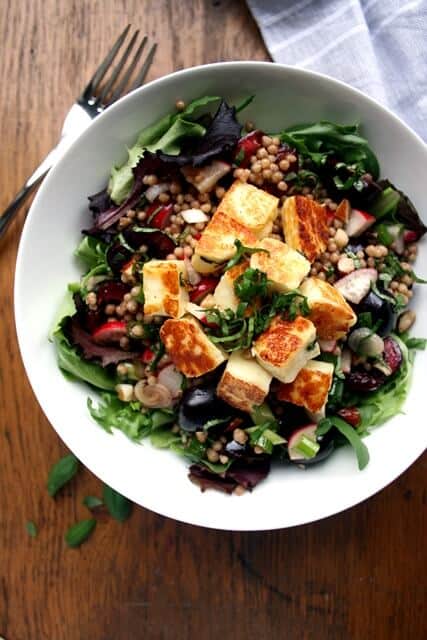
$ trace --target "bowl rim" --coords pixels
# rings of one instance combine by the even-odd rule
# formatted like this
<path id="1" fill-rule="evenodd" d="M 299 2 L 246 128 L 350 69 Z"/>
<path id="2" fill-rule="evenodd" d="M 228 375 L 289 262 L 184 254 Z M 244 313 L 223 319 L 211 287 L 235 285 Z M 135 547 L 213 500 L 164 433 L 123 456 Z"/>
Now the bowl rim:
<path id="1" fill-rule="evenodd" d="M 23 278 L 22 267 L 23 259 L 28 241 L 32 219 L 44 194 L 55 180 L 62 163 L 84 139 L 92 129 L 97 127 L 107 117 L 136 95 L 145 93 L 148 88 L 160 87 L 172 80 L 197 72 L 228 68 L 261 69 L 275 67 L 286 73 L 306 78 L 308 82 L 312 78 L 326 82 L 333 91 L 334 86 L 344 90 L 378 110 L 387 113 L 395 125 L 402 127 L 415 145 L 419 145 L 427 159 L 427 144 L 405 121 L 387 107 L 362 91 L 342 81 L 323 73 L 288 65 L 267 61 L 234 60 L 236 61 L 217 62 L 199 65 L 176 71 L 151 81 L 122 97 L 92 121 L 69 146 L 64 154 L 50 171 L 39 188 L 32 203 L 22 230 L 16 260 L 13 293 L 13 303 L 15 326 L 19 350 L 28 381 L 40 407 L 54 430 L 68 448 L 72 451 L 66 436 L 59 431 L 49 417 L 49 408 L 39 399 L 29 372 L 30 364 L 27 358 L 22 335 L 24 319 L 19 306 L 19 289 Z M 204 523 L 195 515 L 190 518 L 181 516 L 173 509 L 158 511 L 153 505 L 143 507 L 155 513 L 183 523 L 211 529 L 230 531 L 265 531 L 295 527 L 325 519 L 343 512 L 365 501 L 379 492 L 403 474 L 424 452 L 420 450 L 417 454 L 406 460 L 402 469 L 391 478 L 381 482 L 363 496 L 348 500 L 320 516 L 307 516 L 292 524 L 280 524 L 252 527 L 229 527 L 219 524 Z M 86 456 L 77 456 L 89 470 L 102 480 L 92 468 Z"/>

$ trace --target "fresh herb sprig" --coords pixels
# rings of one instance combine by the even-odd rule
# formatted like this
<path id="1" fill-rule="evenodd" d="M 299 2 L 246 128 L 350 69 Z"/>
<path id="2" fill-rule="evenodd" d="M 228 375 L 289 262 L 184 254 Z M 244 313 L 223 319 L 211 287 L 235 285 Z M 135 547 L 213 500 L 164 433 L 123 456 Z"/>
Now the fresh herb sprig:
<path id="1" fill-rule="evenodd" d="M 269 254 L 268 250 L 260 248 L 250 247 L 243 245 L 241 241 L 236 239 L 234 243 L 236 247 L 236 252 L 234 256 L 227 262 L 224 268 L 224 272 L 225 272 L 238 264 L 242 259 L 250 256 L 256 253 L 263 252 Z"/>
<path id="2" fill-rule="evenodd" d="M 227 352 L 249 348 L 255 338 L 267 329 L 274 318 L 280 316 L 287 320 L 292 321 L 299 315 L 307 316 L 310 311 L 307 298 L 298 291 L 289 291 L 291 292 L 276 294 L 270 299 L 268 295 L 258 296 L 259 305 L 250 306 L 249 302 L 245 301 L 240 303 L 236 311 L 229 309 L 222 311 L 216 308 L 206 309 L 207 323 L 206 331 L 212 341 L 220 346 Z M 251 273 L 243 287 L 243 295 L 249 297 L 249 293 L 259 286 L 258 274 Z M 235 283 L 236 296 L 241 293 L 242 283 L 238 278 Z M 258 270 L 246 270 L 255 272 Z"/>

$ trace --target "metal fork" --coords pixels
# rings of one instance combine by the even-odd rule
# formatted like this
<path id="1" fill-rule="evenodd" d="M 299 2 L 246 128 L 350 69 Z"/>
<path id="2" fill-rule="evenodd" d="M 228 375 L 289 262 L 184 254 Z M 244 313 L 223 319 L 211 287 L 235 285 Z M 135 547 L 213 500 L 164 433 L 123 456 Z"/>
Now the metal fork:
<path id="1" fill-rule="evenodd" d="M 147 36 L 143 37 L 126 70 L 125 66 L 137 42 L 139 34 L 138 29 L 133 35 L 115 67 L 107 79 L 108 71 L 112 68 L 113 62 L 125 41 L 132 25 L 128 25 L 118 38 L 102 62 L 81 94 L 66 115 L 58 144 L 51 150 L 39 166 L 27 180 L 22 188 L 0 217 L 0 238 L 4 235 L 6 229 L 30 194 L 42 180 L 51 168 L 62 156 L 76 138 L 90 123 L 100 113 L 125 93 L 131 77 L 137 66 L 147 42 Z M 154 57 L 157 46 L 154 42 L 128 91 L 132 90 L 143 84 Z"/>

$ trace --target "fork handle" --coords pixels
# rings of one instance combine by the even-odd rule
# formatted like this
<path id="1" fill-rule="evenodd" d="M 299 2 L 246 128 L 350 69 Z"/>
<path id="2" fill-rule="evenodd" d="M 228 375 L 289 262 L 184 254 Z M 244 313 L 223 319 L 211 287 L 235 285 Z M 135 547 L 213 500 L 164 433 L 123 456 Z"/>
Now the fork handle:
<path id="1" fill-rule="evenodd" d="M 44 173 L 39 175 L 34 181 L 28 180 L 19 192 L 18 192 L 13 200 L 5 210 L 0 218 L 0 238 L 5 234 L 6 230 L 18 212 L 21 207 L 35 188 L 41 181 L 48 171 L 48 168 Z"/>
<path id="2" fill-rule="evenodd" d="M 4 235 L 7 228 L 25 201 L 46 175 L 50 169 L 64 153 L 76 137 L 71 135 L 61 137 L 58 143 L 49 153 L 33 173 L 27 180 L 24 185 L 0 217 L 0 239 Z"/>

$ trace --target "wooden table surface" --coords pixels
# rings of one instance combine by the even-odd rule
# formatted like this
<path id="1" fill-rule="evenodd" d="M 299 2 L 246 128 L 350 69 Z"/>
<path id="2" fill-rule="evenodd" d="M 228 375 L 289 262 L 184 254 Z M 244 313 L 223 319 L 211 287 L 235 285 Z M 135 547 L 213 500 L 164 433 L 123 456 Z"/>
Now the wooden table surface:
<path id="1" fill-rule="evenodd" d="M 48 469 L 66 450 L 41 412 L 24 373 L 15 337 L 12 291 L 17 244 L 24 219 L 24 211 L 1 242 L 0 421 L 0 636 L 8 640 L 168 640 L 232 638 L 250 640 L 269 638 L 328 640 L 418 640 L 427 636 L 425 597 L 426 458 L 420 460 L 388 488 L 358 507 L 318 523 L 272 533 L 233 533 L 206 530 L 174 522 L 137 507 L 125 525 L 107 518 L 100 523 L 92 539 L 78 550 L 68 550 L 62 537 L 69 524 L 88 515 L 81 502 L 83 494 L 99 494 L 100 482 L 86 470 L 54 501 L 45 489 Z M 1 181 L 0 207 L 4 208 L 31 170 L 55 142 L 68 106 L 117 34 L 129 21 L 160 43 L 150 79 L 196 64 L 233 59 L 269 59 L 263 43 L 243 1 L 209 0 L 0 0 L 0 75 L 1 79 L 0 160 Z M 28 519 L 36 522 L 40 533 L 32 540 L 25 530 Z"/>

